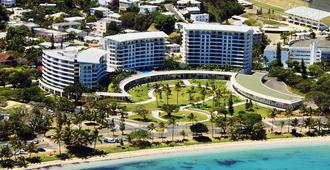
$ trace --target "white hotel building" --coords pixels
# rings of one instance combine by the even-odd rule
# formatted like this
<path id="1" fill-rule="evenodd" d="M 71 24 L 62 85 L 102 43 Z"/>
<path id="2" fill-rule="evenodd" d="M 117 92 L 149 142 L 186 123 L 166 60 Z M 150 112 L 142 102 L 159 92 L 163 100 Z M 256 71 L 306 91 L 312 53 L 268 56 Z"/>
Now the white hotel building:
<path id="1" fill-rule="evenodd" d="M 113 71 L 117 68 L 122 68 L 130 70 L 137 69 L 137 70 L 150 69 L 156 68 L 162 66 L 164 61 L 165 53 L 165 38 L 169 36 L 163 32 L 140 32 L 136 33 L 119 34 L 111 36 L 105 37 L 104 49 L 109 52 L 107 61 L 108 71 Z"/>
<path id="2" fill-rule="evenodd" d="M 44 50 L 42 56 L 43 69 L 42 73 L 42 77 L 39 82 L 39 86 L 43 89 L 51 93 L 58 95 L 62 95 L 64 88 L 74 83 L 80 83 L 86 87 L 92 89 L 97 87 L 99 82 L 106 74 L 106 51 L 98 49 L 92 48 L 86 50 L 82 50 L 76 47 L 69 47 L 65 49 Z"/>
<path id="3" fill-rule="evenodd" d="M 244 70 L 244 73 L 250 73 L 252 68 L 252 57 L 253 35 L 253 28 L 246 26 L 237 26 L 214 24 L 183 24 L 183 44 L 182 48 L 184 57 L 186 64 L 194 66 L 199 66 L 207 64 L 214 65 L 220 65 L 222 66 L 226 64 L 236 68 L 240 68 Z"/>

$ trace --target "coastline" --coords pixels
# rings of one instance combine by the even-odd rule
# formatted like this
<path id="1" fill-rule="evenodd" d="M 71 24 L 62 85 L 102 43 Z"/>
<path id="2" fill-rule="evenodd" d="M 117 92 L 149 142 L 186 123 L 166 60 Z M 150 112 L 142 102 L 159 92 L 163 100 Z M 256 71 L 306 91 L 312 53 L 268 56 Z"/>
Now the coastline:
<path id="1" fill-rule="evenodd" d="M 44 162 L 40 164 L 32 164 L 26 168 L 17 168 L 20 169 L 36 170 L 47 169 L 63 169 L 70 167 L 74 168 L 84 164 L 86 165 L 89 163 L 99 163 L 112 161 L 114 163 L 123 163 L 132 161 L 145 160 L 142 158 L 149 159 L 160 157 L 170 156 L 180 154 L 187 154 L 203 152 L 224 152 L 242 150 L 270 148 L 297 147 L 302 146 L 315 145 L 330 144 L 330 135 L 325 137 L 313 137 L 293 138 L 289 138 L 273 139 L 262 141 L 248 141 L 228 142 L 208 144 L 200 144 L 183 146 L 171 147 L 160 148 L 154 149 L 145 149 L 134 151 L 121 152 L 115 153 L 111 153 L 105 156 L 93 157 L 86 159 L 75 158 L 68 160 L 63 161 L 63 160 Z"/>

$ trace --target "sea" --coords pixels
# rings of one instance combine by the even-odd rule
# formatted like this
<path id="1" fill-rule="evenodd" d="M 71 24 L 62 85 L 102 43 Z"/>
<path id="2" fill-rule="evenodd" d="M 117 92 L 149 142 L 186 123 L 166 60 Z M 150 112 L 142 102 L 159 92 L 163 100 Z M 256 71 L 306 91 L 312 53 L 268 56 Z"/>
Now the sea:
<path id="1" fill-rule="evenodd" d="M 172 155 L 150 156 L 133 161 L 129 159 L 126 163 L 119 160 L 119 163 L 115 161 L 96 162 L 84 165 L 80 165 L 77 167 L 68 167 L 69 169 L 84 170 L 330 170 L 330 143 L 326 144 L 308 145 L 299 145 L 291 144 L 287 146 L 275 147 L 257 147 L 219 151 L 219 150 L 196 152 L 192 151 L 188 153 L 181 153 Z M 67 169 L 62 167 L 62 170 Z"/>

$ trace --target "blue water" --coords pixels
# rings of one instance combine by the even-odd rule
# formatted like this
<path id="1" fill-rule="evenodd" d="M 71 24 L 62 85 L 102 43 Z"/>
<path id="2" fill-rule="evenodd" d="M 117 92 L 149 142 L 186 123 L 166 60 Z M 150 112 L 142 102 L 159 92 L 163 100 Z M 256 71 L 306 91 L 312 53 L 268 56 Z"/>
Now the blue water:
<path id="1" fill-rule="evenodd" d="M 109 164 L 111 162 L 102 162 L 95 165 L 89 165 L 84 168 L 81 167 L 77 169 L 86 170 L 330 170 L 330 145 L 323 144 L 316 146 L 302 146 L 278 148 L 254 149 L 230 151 L 211 151 L 211 153 L 204 152 L 202 153 L 196 153 L 182 154 L 174 156 L 163 156 L 163 158 L 149 158 L 142 161 L 133 161 L 126 163 Z"/>

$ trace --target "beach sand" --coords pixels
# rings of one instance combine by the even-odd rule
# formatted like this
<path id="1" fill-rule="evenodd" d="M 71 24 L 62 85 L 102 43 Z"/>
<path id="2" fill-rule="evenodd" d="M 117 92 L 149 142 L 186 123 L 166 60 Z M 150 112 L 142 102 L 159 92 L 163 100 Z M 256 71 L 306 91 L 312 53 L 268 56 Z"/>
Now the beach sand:
<path id="1" fill-rule="evenodd" d="M 119 159 L 121 163 L 122 162 L 128 162 L 136 160 L 142 160 L 150 158 L 154 158 L 158 156 L 167 156 L 179 154 L 186 154 L 200 152 L 218 152 L 225 151 L 244 150 L 261 148 L 288 147 L 296 147 L 309 145 L 313 145 L 330 144 L 330 136 L 326 137 L 314 137 L 292 138 L 273 139 L 269 140 L 261 141 L 249 141 L 229 142 L 209 144 L 200 144 L 185 146 L 170 147 L 153 149 L 147 149 L 135 151 L 122 152 L 116 153 L 111 153 L 105 156 L 101 157 L 94 157 L 87 159 L 82 159 L 76 158 L 64 161 L 60 160 L 56 161 L 44 162 L 40 164 L 32 164 L 27 168 L 20 168 L 23 169 L 33 170 L 42 169 L 66 169 L 71 166 L 80 166 L 83 164 L 99 162 L 105 162 L 109 163 L 109 161 L 118 162 Z"/>

